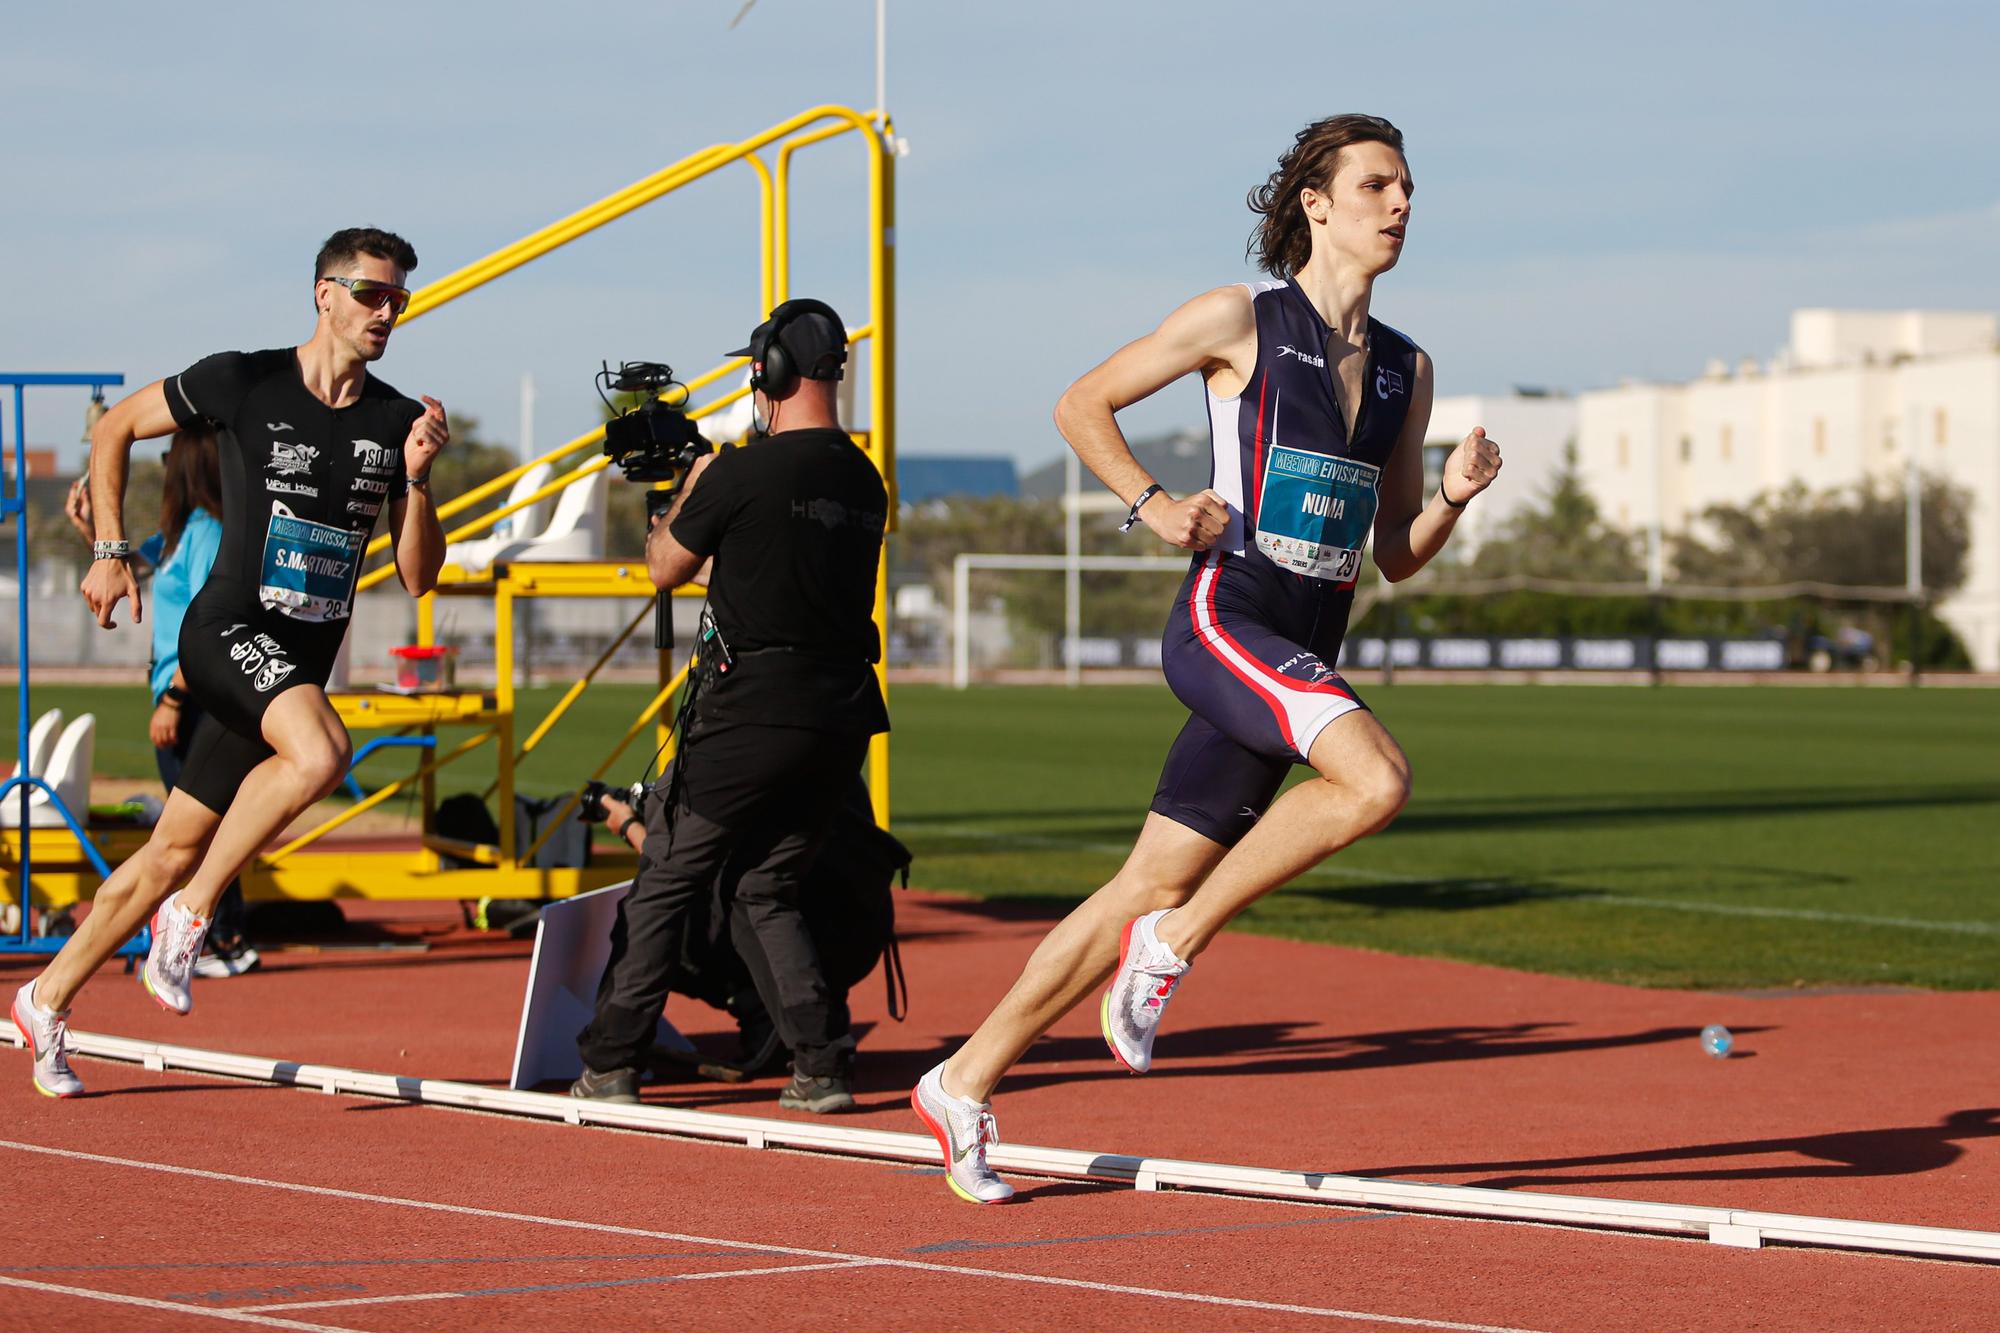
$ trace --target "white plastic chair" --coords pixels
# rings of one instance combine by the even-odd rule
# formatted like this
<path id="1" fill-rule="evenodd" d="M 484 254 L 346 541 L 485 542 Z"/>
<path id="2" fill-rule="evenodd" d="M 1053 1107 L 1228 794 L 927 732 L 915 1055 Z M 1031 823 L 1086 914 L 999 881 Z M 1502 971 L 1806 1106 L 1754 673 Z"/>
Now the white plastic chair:
<path id="1" fill-rule="evenodd" d="M 51 709 L 39 716 L 30 728 L 27 752 L 26 776 L 40 776 L 45 772 L 53 742 L 63 722 L 64 715 L 61 709 Z M 9 777 L 22 775 L 18 764 L 8 770 Z"/>
<path id="2" fill-rule="evenodd" d="M 39 776 L 55 790 L 79 824 L 87 824 L 91 774 L 94 761 L 95 716 L 87 713 L 76 718 L 65 727 L 49 753 L 47 765 Z M 29 819 L 30 827 L 60 827 L 65 824 L 62 815 L 51 803 L 46 792 L 36 789 L 31 792 Z M 11 799 L 0 801 L 0 827 L 17 827 L 19 812 L 18 795 L 10 792 Z"/>
<path id="3" fill-rule="evenodd" d="M 531 539 L 541 531 L 549 501 L 544 498 L 498 521 L 488 535 L 448 545 L 445 554 L 446 562 L 470 570 L 487 568 L 495 554 L 511 543 Z M 548 484 L 553 474 L 553 466 L 546 461 L 538 463 L 517 479 L 508 493 L 506 504 L 515 503 Z"/>
<path id="4" fill-rule="evenodd" d="M 546 530 L 537 536 L 504 544 L 488 561 L 580 560 L 599 559 L 603 557 L 608 499 L 605 470 L 601 470 L 573 483 L 558 493 L 555 511 Z"/>

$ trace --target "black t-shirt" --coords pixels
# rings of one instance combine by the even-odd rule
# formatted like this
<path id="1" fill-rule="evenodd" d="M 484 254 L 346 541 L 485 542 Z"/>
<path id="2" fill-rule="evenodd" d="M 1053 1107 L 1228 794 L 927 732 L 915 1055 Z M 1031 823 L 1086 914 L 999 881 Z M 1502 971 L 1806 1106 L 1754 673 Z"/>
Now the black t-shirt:
<path id="1" fill-rule="evenodd" d="M 371 374 L 365 377 L 358 400 L 335 410 L 308 391 L 293 347 L 249 353 L 225 352 L 207 357 L 164 383 L 166 397 L 176 422 L 185 429 L 209 422 L 217 431 L 222 479 L 223 537 L 210 578 L 211 598 L 227 594 L 247 609 L 258 605 L 306 622 L 339 621 L 349 617 L 363 550 L 380 512 L 406 492 L 403 443 L 423 408 Z"/>
<path id="2" fill-rule="evenodd" d="M 790 430 L 720 454 L 691 489 L 669 529 L 674 539 L 690 552 L 714 559 L 708 601 L 737 664 L 704 694 L 702 712 L 706 718 L 871 734 L 889 729 L 873 666 L 882 651 L 873 616 L 877 573 L 886 520 L 887 494 L 882 478 L 865 454 L 839 429 Z"/>

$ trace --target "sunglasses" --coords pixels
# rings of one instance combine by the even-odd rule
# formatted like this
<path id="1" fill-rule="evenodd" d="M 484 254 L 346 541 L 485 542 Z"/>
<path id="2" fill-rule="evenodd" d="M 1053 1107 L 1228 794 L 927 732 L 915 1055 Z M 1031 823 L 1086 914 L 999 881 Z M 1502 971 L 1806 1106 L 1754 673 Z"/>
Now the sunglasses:
<path id="1" fill-rule="evenodd" d="M 387 307 L 396 315 L 402 314 L 410 303 L 412 293 L 404 287 L 373 280 L 327 275 L 323 279 L 346 287 L 355 300 L 378 310 Z"/>

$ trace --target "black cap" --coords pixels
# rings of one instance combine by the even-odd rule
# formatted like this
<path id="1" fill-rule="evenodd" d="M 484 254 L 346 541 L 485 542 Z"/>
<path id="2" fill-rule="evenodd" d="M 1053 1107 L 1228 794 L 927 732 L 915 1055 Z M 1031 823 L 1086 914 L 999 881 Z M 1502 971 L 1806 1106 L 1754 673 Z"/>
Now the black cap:
<path id="1" fill-rule="evenodd" d="M 836 312 L 822 302 L 800 299 L 781 304 L 752 332 L 749 344 L 726 355 L 755 357 L 755 349 L 764 346 L 773 325 L 778 325 L 778 339 L 802 378 L 821 380 L 840 380 L 847 357 L 847 338 L 844 326 Z"/>

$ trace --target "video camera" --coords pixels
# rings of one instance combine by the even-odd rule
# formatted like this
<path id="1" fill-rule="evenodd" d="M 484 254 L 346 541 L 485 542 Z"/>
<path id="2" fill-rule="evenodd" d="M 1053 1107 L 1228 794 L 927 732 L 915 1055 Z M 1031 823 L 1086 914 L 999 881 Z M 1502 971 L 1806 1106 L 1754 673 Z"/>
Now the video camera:
<path id="1" fill-rule="evenodd" d="M 685 413 L 689 391 L 675 379 L 671 367 L 663 363 L 623 362 L 615 373 L 604 362 L 596 380 L 600 397 L 614 414 L 605 424 L 603 453 L 619 466 L 627 480 L 640 483 L 675 482 L 676 486 L 695 462 L 714 447 Z M 646 400 L 620 413 L 609 393 L 645 393 Z"/>
<path id="2" fill-rule="evenodd" d="M 645 803 L 650 793 L 645 783 L 636 782 L 628 786 L 618 786 L 591 779 L 586 785 L 579 804 L 578 818 L 584 823 L 601 823 L 609 818 L 603 799 L 608 796 L 628 804 L 643 823 Z"/>

